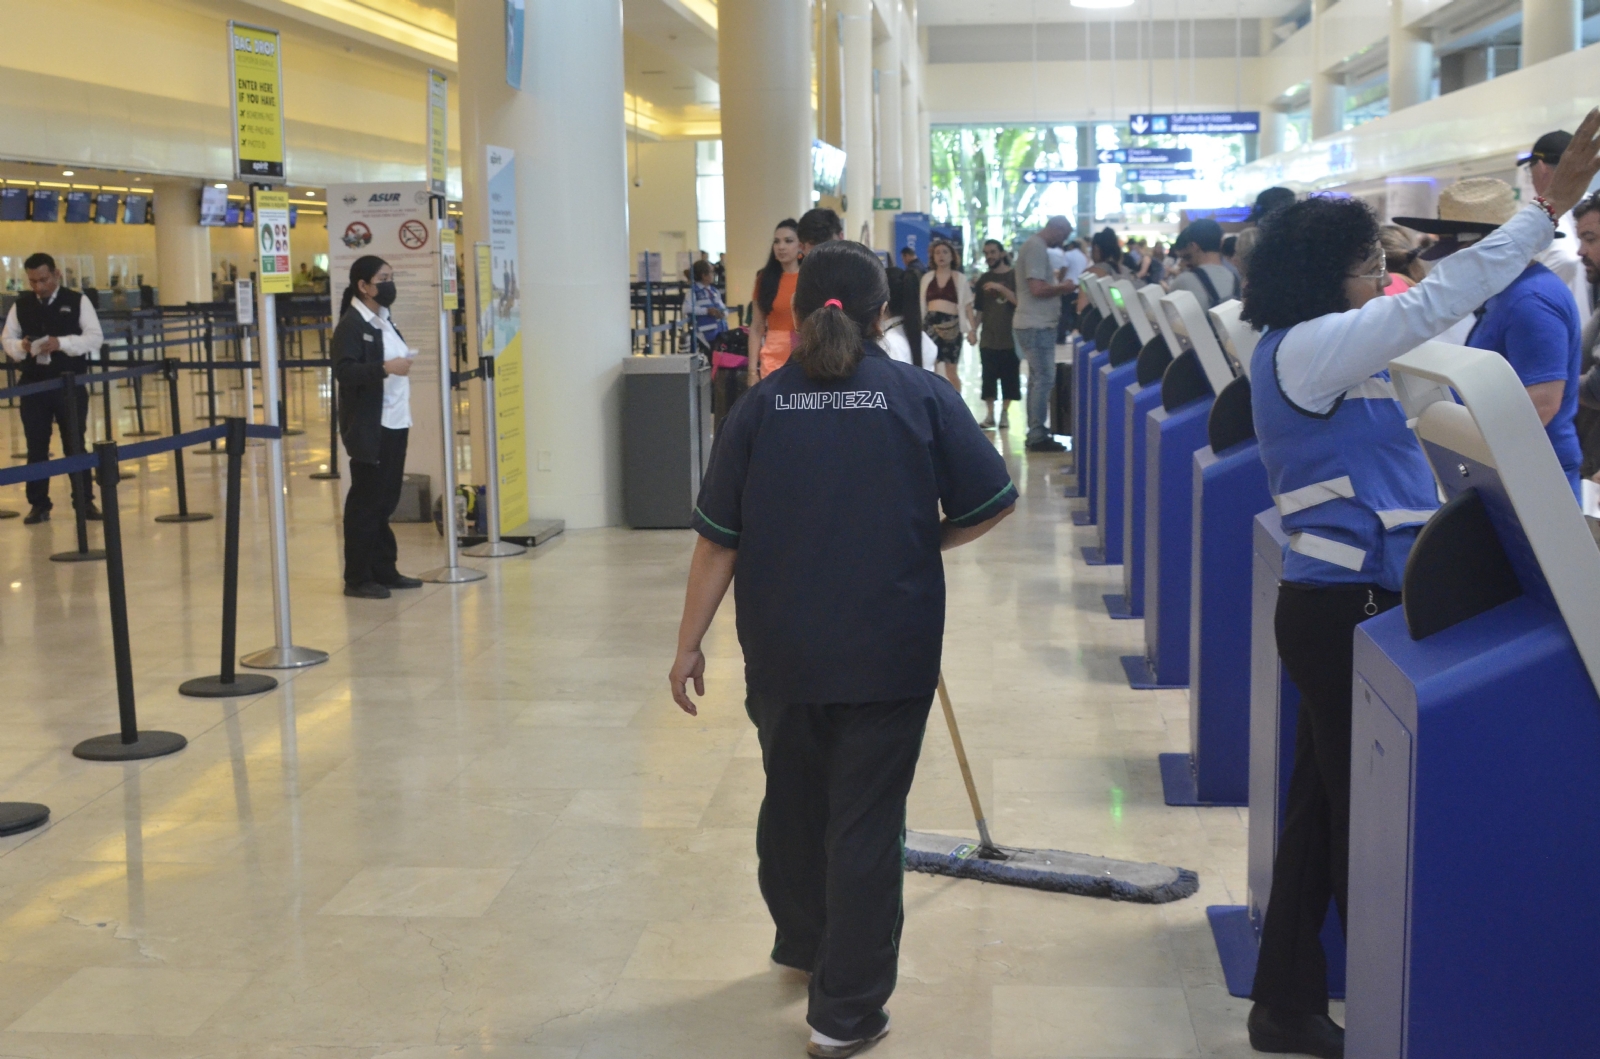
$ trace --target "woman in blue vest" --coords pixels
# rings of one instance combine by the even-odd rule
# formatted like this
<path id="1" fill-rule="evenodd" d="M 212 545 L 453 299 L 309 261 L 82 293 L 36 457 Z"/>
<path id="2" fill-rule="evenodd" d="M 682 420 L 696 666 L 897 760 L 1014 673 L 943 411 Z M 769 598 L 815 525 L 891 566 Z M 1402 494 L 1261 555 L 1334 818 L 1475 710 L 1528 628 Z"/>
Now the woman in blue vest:
<path id="1" fill-rule="evenodd" d="M 1556 219 L 1576 204 L 1600 167 L 1599 109 L 1585 119 L 1548 192 L 1480 242 L 1440 263 L 1427 280 L 1394 297 L 1381 296 L 1388 279 L 1377 219 L 1359 198 L 1314 198 L 1277 210 L 1263 225 L 1250 261 L 1243 317 L 1265 333 L 1252 354 L 1254 422 L 1274 501 L 1290 540 L 1274 623 L 1279 654 L 1302 696 L 1295 759 L 1261 944 L 1249 1025 L 1251 1043 L 1258 1051 L 1342 1058 L 1343 1030 L 1328 1017 L 1325 958 L 1319 936 L 1331 896 L 1344 916 L 1347 896 L 1353 631 L 1357 624 L 1399 603 L 1403 569 L 1416 534 L 1438 505 L 1433 475 L 1390 384 L 1388 363 L 1439 334 L 1512 283 L 1553 237 Z"/>

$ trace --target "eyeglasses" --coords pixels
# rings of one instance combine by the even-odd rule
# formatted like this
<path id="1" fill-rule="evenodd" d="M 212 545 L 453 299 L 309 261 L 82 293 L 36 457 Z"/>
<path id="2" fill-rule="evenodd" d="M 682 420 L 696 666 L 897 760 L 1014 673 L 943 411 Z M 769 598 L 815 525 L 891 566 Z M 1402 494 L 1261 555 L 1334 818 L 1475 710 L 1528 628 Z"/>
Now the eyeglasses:
<path id="1" fill-rule="evenodd" d="M 1348 278 L 1375 282 L 1385 279 L 1388 275 L 1386 254 L 1381 248 L 1373 259 L 1369 257 L 1368 262 L 1375 261 L 1377 266 L 1375 271 L 1368 272 L 1347 274 Z"/>

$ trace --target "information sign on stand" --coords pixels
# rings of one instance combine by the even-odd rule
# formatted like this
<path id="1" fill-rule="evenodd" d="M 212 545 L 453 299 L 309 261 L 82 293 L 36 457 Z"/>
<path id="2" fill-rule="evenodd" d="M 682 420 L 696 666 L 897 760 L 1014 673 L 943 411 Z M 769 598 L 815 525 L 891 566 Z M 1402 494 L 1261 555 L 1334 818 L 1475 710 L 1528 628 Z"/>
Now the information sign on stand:
<path id="1" fill-rule="evenodd" d="M 497 431 L 502 532 L 513 532 L 530 518 L 526 462 L 527 448 L 524 428 L 522 322 L 518 276 L 518 221 L 516 201 L 515 154 L 511 149 L 492 146 L 486 147 L 490 238 L 489 299 L 495 362 L 496 419 L 491 428 Z"/>
<path id="2" fill-rule="evenodd" d="M 285 178 L 285 157 L 281 79 L 280 37 L 278 31 L 230 21 L 228 25 L 232 105 L 234 124 L 234 157 L 236 178 L 254 183 L 282 183 Z"/>
<path id="3" fill-rule="evenodd" d="M 275 191 L 257 188 L 255 192 L 255 206 L 258 271 L 262 294 L 289 294 L 293 292 L 293 277 L 290 261 L 289 232 L 289 199 L 287 191 Z"/>
<path id="4" fill-rule="evenodd" d="M 430 69 L 428 73 L 429 83 L 428 128 L 430 186 L 433 195 L 444 196 L 447 192 L 448 166 L 448 144 L 447 131 L 448 109 L 448 81 L 443 73 Z"/>
<path id="5" fill-rule="evenodd" d="M 459 274 L 455 239 L 447 232 L 442 235 L 440 244 L 441 262 L 442 302 L 444 309 L 452 312 L 459 307 Z"/>

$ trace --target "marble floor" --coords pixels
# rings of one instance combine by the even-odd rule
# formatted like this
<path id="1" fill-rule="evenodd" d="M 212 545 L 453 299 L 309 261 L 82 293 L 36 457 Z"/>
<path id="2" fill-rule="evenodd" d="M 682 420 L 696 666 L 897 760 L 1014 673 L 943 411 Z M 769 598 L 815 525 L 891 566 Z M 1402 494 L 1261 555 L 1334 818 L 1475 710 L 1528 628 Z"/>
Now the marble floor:
<path id="1" fill-rule="evenodd" d="M 479 562 L 489 580 L 364 602 L 340 596 L 336 485 L 306 477 L 328 458 L 316 376 L 295 380 L 308 431 L 289 445 L 294 639 L 331 652 L 329 663 L 287 675 L 278 691 L 237 702 L 181 698 L 178 683 L 217 670 L 222 523 L 155 524 L 174 505 L 166 457 L 143 460 L 122 488 L 139 721 L 190 738 L 181 754 L 133 765 L 91 764 L 70 756 L 76 741 L 117 728 L 104 567 L 46 561 L 72 542 L 70 518 L 35 527 L 0 521 L 0 800 L 45 801 L 55 813 L 48 829 L 0 840 L 0 1057 L 317 1057 L 321 1059 L 618 1059 L 801 1056 L 805 983 L 766 962 L 772 932 L 756 887 L 753 839 L 763 771 L 742 704 L 741 662 L 729 603 L 709 636 L 708 700 L 693 720 L 674 709 L 665 690 L 692 536 L 688 531 L 572 531 L 522 558 Z M 998 439 L 1023 493 L 1019 516 L 946 560 L 950 587 L 945 669 L 998 840 L 1179 864 L 1199 871 L 1198 896 L 1150 908 L 912 874 L 892 1034 L 872 1053 L 884 1059 L 1168 1059 L 1248 1056 L 1243 1003 L 1227 997 L 1203 908 L 1244 898 L 1245 818 L 1239 810 L 1163 806 L 1156 754 L 1187 747 L 1186 694 L 1127 690 L 1117 656 L 1141 649 L 1141 624 L 1108 620 L 1099 596 L 1120 586 L 1120 568 L 1087 568 L 1077 554 L 1094 532 L 1071 526 L 1061 457 L 1028 457 L 1019 426 Z M 239 647 L 246 652 L 272 643 L 262 458 L 255 449 L 247 473 Z M 948 737 L 935 713 L 910 804 L 911 827 L 969 834 L 972 824 Z M 443 550 L 432 526 L 400 526 L 403 570 L 436 565 Z M 220 511 L 219 459 L 189 459 L 192 507 Z M 5 488 L 0 507 L 21 507 L 21 487 Z"/>

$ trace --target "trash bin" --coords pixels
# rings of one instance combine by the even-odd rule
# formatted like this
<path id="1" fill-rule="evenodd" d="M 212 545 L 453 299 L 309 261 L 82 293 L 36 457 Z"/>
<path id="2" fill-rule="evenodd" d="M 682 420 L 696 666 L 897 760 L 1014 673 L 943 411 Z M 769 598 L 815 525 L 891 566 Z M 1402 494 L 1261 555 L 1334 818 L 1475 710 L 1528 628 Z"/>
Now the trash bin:
<path id="1" fill-rule="evenodd" d="M 624 521 L 633 528 L 688 528 L 711 445 L 710 363 L 703 354 L 636 355 L 624 359 L 623 428 Z"/>

